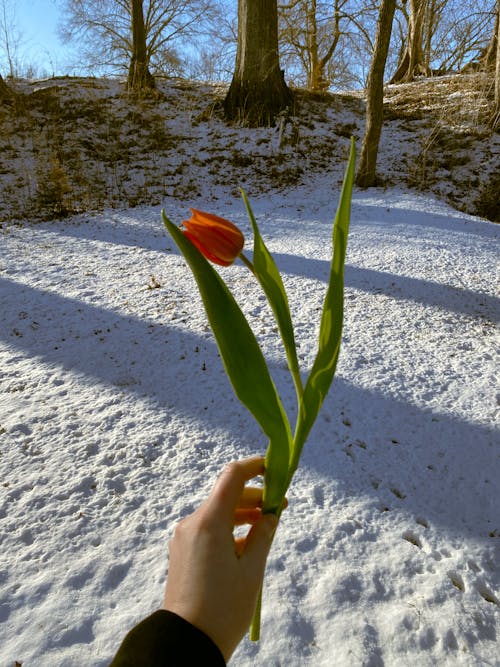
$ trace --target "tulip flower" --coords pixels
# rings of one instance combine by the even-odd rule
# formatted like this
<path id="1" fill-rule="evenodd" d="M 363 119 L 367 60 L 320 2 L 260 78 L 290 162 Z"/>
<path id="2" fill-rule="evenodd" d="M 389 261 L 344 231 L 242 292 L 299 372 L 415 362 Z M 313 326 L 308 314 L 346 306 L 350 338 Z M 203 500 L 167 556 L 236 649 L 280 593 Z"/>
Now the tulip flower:
<path id="1" fill-rule="evenodd" d="M 223 218 L 191 209 L 193 214 L 182 232 L 162 213 L 164 224 L 181 251 L 193 273 L 229 379 L 238 398 L 255 418 L 269 442 L 266 455 L 262 511 L 280 516 L 286 492 L 298 465 L 302 449 L 332 383 L 340 350 L 343 316 L 344 267 L 350 216 L 350 206 L 355 166 L 355 144 L 352 138 L 350 154 L 332 233 L 332 258 L 327 289 L 323 304 L 316 355 L 304 384 L 300 372 L 293 328 L 286 292 L 280 273 L 261 235 L 246 195 L 242 194 L 254 234 L 253 263 L 242 254 L 244 239 L 237 227 Z M 237 257 L 241 258 L 257 279 L 272 309 L 284 347 L 297 398 L 296 422 L 294 431 L 261 349 L 241 309 L 221 276 L 205 259 L 224 266 L 231 264 Z M 250 639 L 258 640 L 260 629 L 260 597 L 250 629 Z"/>
<path id="2" fill-rule="evenodd" d="M 182 232 L 200 251 L 204 256 L 212 262 L 224 266 L 229 266 L 241 253 L 244 243 L 244 237 L 241 231 L 231 222 L 218 216 L 191 208 L 192 216 L 189 221 L 184 221 L 183 225 L 187 228 Z"/>

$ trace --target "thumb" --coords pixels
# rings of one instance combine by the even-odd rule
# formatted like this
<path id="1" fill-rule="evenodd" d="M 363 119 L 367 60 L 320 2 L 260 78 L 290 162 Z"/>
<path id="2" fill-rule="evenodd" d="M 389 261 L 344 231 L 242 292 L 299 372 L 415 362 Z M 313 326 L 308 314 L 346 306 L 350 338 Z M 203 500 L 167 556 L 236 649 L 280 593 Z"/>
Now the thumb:
<path id="1" fill-rule="evenodd" d="M 245 556 L 254 562 L 255 565 L 264 568 L 278 523 L 278 517 L 274 514 L 263 514 L 257 523 L 253 525 L 246 539 Z"/>

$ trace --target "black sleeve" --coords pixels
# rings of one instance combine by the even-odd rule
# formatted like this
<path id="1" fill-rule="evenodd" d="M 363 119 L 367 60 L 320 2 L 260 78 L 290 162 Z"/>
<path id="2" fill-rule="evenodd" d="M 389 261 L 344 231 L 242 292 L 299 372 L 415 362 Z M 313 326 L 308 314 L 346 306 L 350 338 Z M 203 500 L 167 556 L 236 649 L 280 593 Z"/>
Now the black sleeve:
<path id="1" fill-rule="evenodd" d="M 192 667 L 198 665 L 205 667 L 226 667 L 225 661 L 218 647 L 206 634 L 176 614 L 165 610 L 159 610 L 142 621 L 127 634 L 109 667 Z"/>

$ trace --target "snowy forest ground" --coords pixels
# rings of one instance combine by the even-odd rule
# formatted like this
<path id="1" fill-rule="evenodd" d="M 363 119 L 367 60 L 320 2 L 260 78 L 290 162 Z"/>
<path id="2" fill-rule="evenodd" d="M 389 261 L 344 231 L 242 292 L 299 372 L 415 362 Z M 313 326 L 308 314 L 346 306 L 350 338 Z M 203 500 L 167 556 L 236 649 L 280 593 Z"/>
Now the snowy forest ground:
<path id="1" fill-rule="evenodd" d="M 160 605 L 167 562 L 166 544 L 176 522 L 199 505 L 225 462 L 266 449 L 261 432 L 234 396 L 225 375 L 190 274 L 160 222 L 161 206 L 180 224 L 193 205 L 231 219 L 244 230 L 251 248 L 251 233 L 236 187 L 245 185 L 265 238 L 285 278 L 304 372 L 311 366 L 331 253 L 330 234 L 348 143 L 347 134 L 357 112 L 326 105 L 324 125 L 299 130 L 303 156 L 294 147 L 291 125 L 280 131 L 224 128 L 214 114 L 203 120 L 186 108 L 192 89 L 179 87 L 175 131 L 184 126 L 184 152 L 158 153 L 131 136 L 128 156 L 141 154 L 142 167 L 115 174 L 124 194 L 138 192 L 148 164 L 163 163 L 166 190 L 151 205 L 118 210 L 119 201 L 101 200 L 104 212 L 68 214 L 76 207 L 77 186 L 60 193 L 68 218 L 33 225 L 4 220 L 0 234 L 0 666 L 46 667 L 108 664 L 127 628 Z M 262 638 L 258 645 L 244 640 L 230 663 L 239 666 L 370 666 L 497 665 L 500 625 L 498 372 L 498 227 L 398 183 L 354 194 L 346 273 L 346 320 L 337 377 L 305 450 L 269 561 L 264 593 Z M 294 394 L 272 317 L 250 273 L 241 264 L 222 270 L 260 341 L 287 409 L 294 412 Z M 381 148 L 381 173 L 398 175 L 402 135 L 386 130 Z M 491 166 L 498 155 L 498 134 L 487 143 Z M 34 199 L 23 202 L 41 212 L 38 185 L 32 184 Z M 315 154 L 316 141 L 326 146 L 328 137 L 335 136 L 327 155 Z M 96 158 L 94 169 L 106 180 L 113 172 Z M 224 140 L 232 157 L 209 162 L 210 156 L 223 155 Z M 80 120 L 80 144 L 85 142 L 85 122 Z M 210 141 L 214 125 L 217 129 L 216 152 Z M 110 90 L 109 82 L 96 82 L 97 89 Z M 180 169 L 178 188 L 169 180 Z M 411 152 L 416 141 L 403 143 Z"/>

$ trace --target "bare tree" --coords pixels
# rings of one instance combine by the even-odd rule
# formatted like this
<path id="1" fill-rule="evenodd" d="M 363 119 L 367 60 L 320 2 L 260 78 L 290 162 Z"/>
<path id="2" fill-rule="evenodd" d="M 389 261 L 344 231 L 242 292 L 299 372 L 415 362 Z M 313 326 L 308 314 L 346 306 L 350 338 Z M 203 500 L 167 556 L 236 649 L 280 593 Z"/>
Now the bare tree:
<path id="1" fill-rule="evenodd" d="M 497 51 L 498 35 L 500 24 L 500 4 L 497 0 L 495 11 L 495 20 L 493 29 L 489 40 L 486 46 L 482 52 L 479 59 L 480 64 L 480 68 L 486 70 L 495 69 L 497 57 Z"/>
<path id="2" fill-rule="evenodd" d="M 382 0 L 380 8 L 372 62 L 368 79 L 367 96 L 366 125 L 356 180 L 357 185 L 361 187 L 369 187 L 376 184 L 376 164 L 383 119 L 383 81 L 393 22 L 396 0 Z"/>
<path id="3" fill-rule="evenodd" d="M 208 81 L 230 81 L 233 73 L 237 46 L 237 8 L 236 3 L 227 3 L 223 0 L 219 4 L 218 15 L 213 17 L 205 29 L 202 39 L 198 40 L 196 52 L 190 49 L 190 56 L 187 62 L 184 75 L 190 78 Z"/>
<path id="4" fill-rule="evenodd" d="M 97 72 L 124 73 L 130 69 L 134 51 L 133 36 L 133 10 L 138 8 L 135 0 L 65 0 L 64 14 L 60 29 L 62 37 L 67 41 L 74 41 L 78 44 L 79 59 L 90 69 Z M 142 6 L 146 47 L 145 54 L 145 63 L 152 74 L 173 74 L 181 72 L 181 62 L 177 50 L 180 39 L 195 35 L 208 22 L 213 20 L 219 9 L 219 3 L 208 0 L 143 0 Z"/>
<path id="5" fill-rule="evenodd" d="M 491 21 L 485 0 L 476 0 L 473 5 L 469 3 L 463 4 L 453 0 L 448 0 L 436 24 L 435 32 L 431 35 L 432 43 L 431 58 L 433 62 L 432 67 L 433 74 L 443 74 L 449 72 L 459 72 L 472 61 L 477 61 L 484 49 Z"/>
<path id="6" fill-rule="evenodd" d="M 391 83 L 396 83 L 404 81 L 411 81 L 418 75 L 428 76 L 430 73 L 429 65 L 424 61 L 424 50 L 423 43 L 425 22 L 430 0 L 409 0 L 410 8 L 408 19 L 408 31 L 404 51 L 399 65 L 391 80 Z M 403 0 L 404 5 L 407 0 Z"/>
<path id="7" fill-rule="evenodd" d="M 224 102 L 226 117 L 233 120 L 240 119 L 251 125 L 265 125 L 273 123 L 276 115 L 291 103 L 291 94 L 284 80 L 284 72 L 280 69 L 278 49 L 278 27 L 277 0 L 238 0 L 238 42 L 235 68 L 231 84 Z"/>
<path id="8" fill-rule="evenodd" d="M 439 75 L 451 72 L 460 72 L 471 60 L 474 64 L 474 68 L 479 68 L 478 60 L 482 60 L 492 23 L 491 0 L 408 0 L 402 0 L 402 5 L 397 9 L 395 17 L 396 29 L 392 47 L 395 52 L 399 43 L 399 54 L 394 74 L 390 83 L 410 81 L 417 76 Z M 491 43 L 487 50 L 491 59 L 490 66 L 494 66 L 495 45 Z M 392 60 L 390 52 L 388 59 Z"/>
<path id="9" fill-rule="evenodd" d="M 305 74 L 305 85 L 310 90 L 323 90 L 331 87 L 334 77 L 344 68 L 337 66 L 340 60 L 343 64 L 346 48 L 362 41 L 366 50 L 372 46 L 368 28 L 362 17 L 373 11 L 370 3 L 359 3 L 355 0 L 333 0 L 333 2 L 322 2 L 318 0 L 290 0 L 279 5 L 279 33 L 280 47 L 283 51 L 285 61 L 291 64 L 298 63 Z M 338 60 L 337 52 L 342 52 Z M 352 51 L 347 60 L 351 60 Z"/>
<path id="10" fill-rule="evenodd" d="M 154 79 L 150 72 L 148 67 L 149 61 L 147 52 L 146 33 L 143 11 L 143 4 L 142 0 L 131 0 L 132 20 L 132 55 L 129 70 L 127 85 L 129 90 L 136 91 L 155 88 Z"/>
<path id="11" fill-rule="evenodd" d="M 4 63 L 8 70 L 8 76 L 15 77 L 19 75 L 19 49 L 21 41 L 21 37 L 17 25 L 15 13 L 15 5 L 7 0 L 0 0 L 0 54 L 3 50 L 4 56 Z"/>

